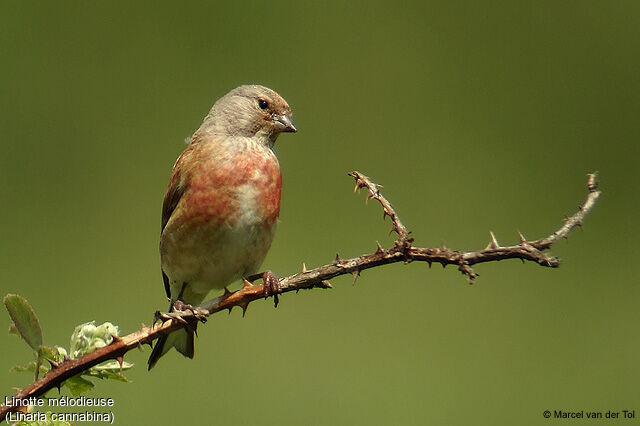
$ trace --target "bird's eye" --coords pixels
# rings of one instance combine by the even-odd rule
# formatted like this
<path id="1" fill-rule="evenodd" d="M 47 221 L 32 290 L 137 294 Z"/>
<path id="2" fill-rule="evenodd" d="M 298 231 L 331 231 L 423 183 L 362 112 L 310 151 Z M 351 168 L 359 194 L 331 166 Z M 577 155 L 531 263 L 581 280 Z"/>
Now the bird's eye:
<path id="1" fill-rule="evenodd" d="M 258 104 L 261 109 L 263 109 L 263 110 L 268 108 L 268 102 L 266 100 L 262 99 L 258 99 Z"/>

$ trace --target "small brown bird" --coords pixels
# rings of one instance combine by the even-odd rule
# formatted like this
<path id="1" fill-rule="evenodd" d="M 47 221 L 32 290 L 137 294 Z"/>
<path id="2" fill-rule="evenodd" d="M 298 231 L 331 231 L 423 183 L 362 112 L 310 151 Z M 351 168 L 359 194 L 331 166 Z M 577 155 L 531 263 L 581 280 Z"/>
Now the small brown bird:
<path id="1" fill-rule="evenodd" d="M 160 246 L 162 273 L 166 292 L 171 301 L 170 311 L 177 301 L 194 306 L 202 302 L 211 289 L 222 289 L 231 283 L 254 274 L 262 263 L 272 242 L 279 213 L 281 193 L 281 175 L 278 161 L 273 151 L 274 143 L 281 132 L 296 132 L 287 102 L 273 90 L 257 85 L 244 85 L 232 90 L 215 103 L 199 128 L 193 135 L 188 146 L 175 163 L 163 204 Z M 193 330 L 181 329 L 158 339 L 148 362 L 149 370 L 172 347 L 185 356 L 191 358 L 195 355 Z M 273 294 L 277 294 L 278 281 L 272 273 L 265 275 L 265 284 Z"/>

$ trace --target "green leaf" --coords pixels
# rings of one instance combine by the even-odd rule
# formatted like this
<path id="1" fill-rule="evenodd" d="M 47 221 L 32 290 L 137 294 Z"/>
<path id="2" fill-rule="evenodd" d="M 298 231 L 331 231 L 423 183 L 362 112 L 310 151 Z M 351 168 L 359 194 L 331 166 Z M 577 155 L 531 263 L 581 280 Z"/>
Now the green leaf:
<path id="1" fill-rule="evenodd" d="M 35 362 L 33 361 L 31 362 L 25 366 L 16 365 L 9 370 L 12 372 L 34 372 L 35 370 Z"/>
<path id="2" fill-rule="evenodd" d="M 15 335 L 19 337 L 20 337 L 20 334 L 18 330 L 15 325 L 15 324 L 12 323 L 9 327 L 9 329 L 8 331 L 10 335 Z"/>
<path id="3" fill-rule="evenodd" d="M 88 380 L 85 379 L 79 376 L 81 375 L 77 375 L 66 380 L 63 384 L 68 387 L 74 397 L 78 396 L 82 393 L 92 389 L 94 386 L 94 384 Z"/>
<path id="4" fill-rule="evenodd" d="M 25 298 L 14 294 L 9 294 L 4 297 L 4 303 L 15 326 L 21 336 L 33 350 L 37 350 L 42 344 L 42 333 L 37 316 Z"/>
<path id="5" fill-rule="evenodd" d="M 34 373 L 35 371 L 36 363 L 35 361 L 31 361 L 30 363 L 25 366 L 21 366 L 17 365 L 11 368 L 10 371 L 13 372 L 27 372 Z M 41 364 L 39 370 L 41 374 L 45 375 L 49 370 L 46 366 L 42 365 Z"/>
<path id="6" fill-rule="evenodd" d="M 59 346 L 41 346 L 39 349 L 40 356 L 47 360 L 54 361 L 52 362 L 58 363 L 62 362 L 67 354 L 67 351 L 63 348 Z"/>
<path id="7" fill-rule="evenodd" d="M 84 374 L 101 379 L 109 379 L 118 381 L 123 382 L 130 382 L 123 374 L 119 372 L 105 371 L 96 371 L 91 369 L 86 372 L 82 374 Z"/>
<path id="8" fill-rule="evenodd" d="M 108 361 L 91 368 L 91 370 L 101 371 L 105 371 L 117 373 L 122 370 L 126 370 L 131 368 L 135 364 L 124 361 L 123 360 L 122 367 L 118 361 Z"/>
<path id="9" fill-rule="evenodd" d="M 124 382 L 130 382 L 123 373 L 124 370 L 130 369 L 133 365 L 133 363 L 123 362 L 122 369 L 117 361 L 108 361 L 101 364 L 91 368 L 83 373 L 81 374 L 102 379 L 107 379 L 119 381 Z"/>

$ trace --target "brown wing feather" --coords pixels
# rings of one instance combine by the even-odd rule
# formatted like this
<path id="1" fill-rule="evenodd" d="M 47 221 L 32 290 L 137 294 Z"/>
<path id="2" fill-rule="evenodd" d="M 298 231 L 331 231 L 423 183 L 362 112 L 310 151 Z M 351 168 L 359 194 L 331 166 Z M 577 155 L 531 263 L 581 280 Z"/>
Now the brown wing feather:
<path id="1" fill-rule="evenodd" d="M 177 169 L 174 169 L 174 173 L 172 174 L 168 188 L 163 201 L 161 225 L 161 232 L 163 231 L 177 205 L 179 202 L 184 192 L 184 188 L 180 184 L 180 173 L 176 173 Z"/>
<path id="2" fill-rule="evenodd" d="M 182 169 L 181 165 L 185 158 L 189 156 L 192 150 L 192 146 L 189 146 L 178 158 L 174 165 L 168 188 L 163 201 L 161 225 L 161 234 L 185 191 L 185 185 L 181 184 Z M 164 286 L 168 298 L 171 298 L 169 277 L 162 271 Z"/>

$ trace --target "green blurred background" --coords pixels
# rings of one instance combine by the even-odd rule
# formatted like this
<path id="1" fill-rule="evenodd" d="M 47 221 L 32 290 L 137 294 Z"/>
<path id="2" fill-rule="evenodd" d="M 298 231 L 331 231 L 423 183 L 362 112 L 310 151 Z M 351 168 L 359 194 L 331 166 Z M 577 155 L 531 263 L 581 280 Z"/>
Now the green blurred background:
<path id="1" fill-rule="evenodd" d="M 491 229 L 502 243 L 516 243 L 518 229 L 529 238 L 543 237 L 584 200 L 587 171 L 600 170 L 603 195 L 583 227 L 551 250 L 564 261 L 557 271 L 513 260 L 477 266 L 480 277 L 473 287 L 453 268 L 428 270 L 424 264 L 393 265 L 364 272 L 355 286 L 350 276 L 333 280 L 334 290 L 286 294 L 277 310 L 268 302 L 254 302 L 243 320 L 239 311 L 214 316 L 201 330 L 192 362 L 171 352 L 150 374 L 145 368 L 149 349 L 128 353 L 133 383 L 100 383 L 90 395 L 114 397 L 117 424 L 487 424 L 544 425 L 543 410 L 634 410 L 640 418 L 639 278 L 634 266 L 639 255 L 637 175 L 640 99 L 640 7 L 638 2 L 307 2 L 41 2 L 3 1 L 0 5 L 0 265 L 2 294 L 15 291 L 30 300 L 43 325 L 46 344 L 66 345 L 75 325 L 90 320 L 116 322 L 126 334 L 151 321 L 153 311 L 166 308 L 157 250 L 161 203 L 173 162 L 214 101 L 235 86 L 253 81 L 276 89 L 292 106 L 299 133 L 282 136 L 275 147 L 285 176 L 280 226 L 265 266 L 282 276 L 329 262 L 337 251 L 345 258 L 374 250 L 376 240 L 387 246 L 393 243 L 378 206 L 353 193 L 348 171 L 358 169 L 380 183 L 420 245 L 473 249 L 485 247 Z M 27 346 L 12 336 L 1 338 L 0 385 L 3 396 L 28 383 L 31 376 L 7 371 L 31 358 Z"/>

